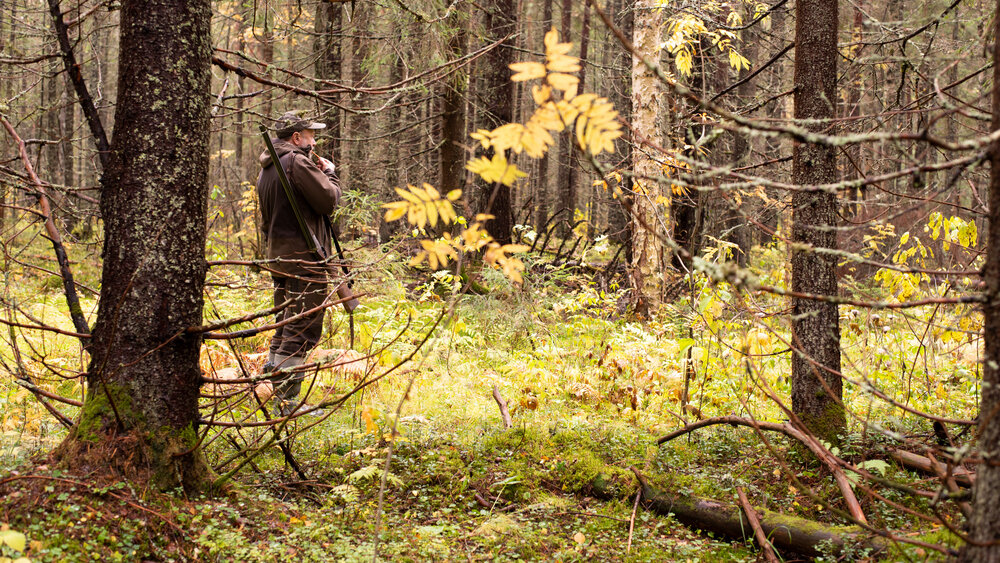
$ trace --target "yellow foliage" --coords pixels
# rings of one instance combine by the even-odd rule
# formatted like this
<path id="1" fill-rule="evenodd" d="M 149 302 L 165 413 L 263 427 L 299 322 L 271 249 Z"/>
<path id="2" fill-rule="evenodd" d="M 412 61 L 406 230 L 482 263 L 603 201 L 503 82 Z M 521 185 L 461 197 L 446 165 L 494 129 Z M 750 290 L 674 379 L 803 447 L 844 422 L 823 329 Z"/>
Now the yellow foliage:
<path id="1" fill-rule="evenodd" d="M 546 68 L 543 64 L 535 62 L 520 62 L 509 65 L 511 69 L 516 72 L 511 78 L 512 81 L 523 81 L 536 79 L 545 77 L 546 73 Z"/>
<path id="2" fill-rule="evenodd" d="M 482 177 L 484 181 L 491 183 L 500 182 L 508 186 L 512 186 L 517 179 L 528 175 L 516 167 L 513 163 L 509 163 L 503 153 L 498 151 L 494 155 L 491 160 L 483 156 L 469 162 L 465 167 L 470 171 L 477 174 Z"/>
<path id="3" fill-rule="evenodd" d="M 398 195 L 403 198 L 402 201 L 391 202 L 383 205 L 386 210 L 385 220 L 391 222 L 406 216 L 408 222 L 422 228 L 429 224 L 434 228 L 439 220 L 444 224 L 449 224 L 457 218 L 452 203 L 461 197 L 461 190 L 453 190 L 443 197 L 435 188 L 428 183 L 424 183 L 421 188 L 409 184 L 406 190 L 398 188 L 395 189 Z"/>

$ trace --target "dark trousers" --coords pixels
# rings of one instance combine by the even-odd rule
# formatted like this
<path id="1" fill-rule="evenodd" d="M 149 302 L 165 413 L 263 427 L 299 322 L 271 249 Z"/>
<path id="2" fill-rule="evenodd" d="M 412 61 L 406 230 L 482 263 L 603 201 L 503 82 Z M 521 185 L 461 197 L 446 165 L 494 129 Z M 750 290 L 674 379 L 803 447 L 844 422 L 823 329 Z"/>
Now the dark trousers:
<path id="1" fill-rule="evenodd" d="M 303 357 L 318 344 L 322 334 L 324 309 L 295 320 L 278 328 L 271 340 L 270 352 L 279 355 Z M 313 309 L 323 304 L 328 295 L 326 283 L 317 283 L 289 277 L 273 277 L 275 307 L 290 299 L 294 302 L 276 315 L 276 321 L 280 322 L 307 310 Z"/>

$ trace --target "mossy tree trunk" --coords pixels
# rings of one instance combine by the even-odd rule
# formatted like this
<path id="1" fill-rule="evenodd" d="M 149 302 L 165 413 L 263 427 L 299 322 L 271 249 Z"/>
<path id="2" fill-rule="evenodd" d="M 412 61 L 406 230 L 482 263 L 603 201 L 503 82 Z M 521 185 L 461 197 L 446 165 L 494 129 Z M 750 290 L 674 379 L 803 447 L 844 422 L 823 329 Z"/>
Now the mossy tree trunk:
<path id="1" fill-rule="evenodd" d="M 121 11 L 120 53 L 118 93 L 110 158 L 102 179 L 101 211 L 104 223 L 103 273 L 98 315 L 89 349 L 88 391 L 79 421 L 56 453 L 64 465 L 108 471 L 163 489 L 181 486 L 189 490 L 203 488 L 208 473 L 197 451 L 200 335 L 184 333 L 186 328 L 201 325 L 206 262 L 204 255 L 207 207 L 211 9 L 208 0 L 123 0 Z"/>
<path id="2" fill-rule="evenodd" d="M 984 345 L 983 378 L 979 420 L 979 452 L 985 462 L 979 465 L 973 490 L 973 509 L 970 521 L 969 536 L 980 545 L 968 544 L 962 555 L 962 560 L 972 562 L 1000 562 L 1000 502 L 1000 466 L 996 463 L 1000 455 L 1000 347 L 1000 341 L 995 336 L 1000 333 L 1000 242 L 1000 143 L 992 143 L 989 152 L 991 169 L 989 189 L 988 237 L 984 275 L 987 301 L 984 305 Z M 1000 34 L 993 34 L 993 52 L 992 131 L 1000 130 L 1000 40 Z M 1000 23 L 995 14 L 994 21 L 1000 31 Z M 995 6 L 1000 15 L 1000 0 Z"/>
<path id="3" fill-rule="evenodd" d="M 795 352 L 792 359 L 792 409 L 813 434 L 834 444 L 847 423 L 840 401 L 842 389 L 838 306 L 833 303 L 800 298 L 793 300 L 792 331 Z M 796 0 L 796 14 L 794 79 L 795 83 L 794 103 L 795 119 L 803 126 L 828 133 L 832 132 L 832 121 L 836 116 L 836 102 L 838 1 L 834 0 Z M 828 191 L 799 190 L 792 197 L 793 212 L 792 289 L 796 292 L 835 297 L 837 293 L 836 256 L 823 250 L 836 248 L 837 203 L 836 194 Z M 798 143 L 793 151 L 793 182 L 799 186 L 813 186 L 837 181 L 836 147 L 817 144 Z"/>

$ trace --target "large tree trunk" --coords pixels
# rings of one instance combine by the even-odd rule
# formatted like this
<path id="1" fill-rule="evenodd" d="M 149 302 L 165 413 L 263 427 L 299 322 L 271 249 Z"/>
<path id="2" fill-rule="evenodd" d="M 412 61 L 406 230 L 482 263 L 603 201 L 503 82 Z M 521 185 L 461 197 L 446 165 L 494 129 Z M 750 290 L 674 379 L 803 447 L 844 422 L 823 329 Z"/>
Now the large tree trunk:
<path id="1" fill-rule="evenodd" d="M 481 64 L 483 82 L 481 123 L 483 128 L 492 129 L 512 121 L 514 98 L 514 83 L 510 80 L 511 72 L 508 66 L 514 62 L 513 38 L 483 56 Z M 499 182 L 494 185 L 484 186 L 482 197 L 484 212 L 496 216 L 485 225 L 491 235 L 501 244 L 511 243 L 513 226 L 511 188 Z M 491 0 L 485 18 L 486 38 L 490 41 L 496 41 L 511 34 L 516 28 L 514 0 Z"/>
<path id="2" fill-rule="evenodd" d="M 208 473 L 197 449 L 198 401 L 201 376 L 199 367 L 200 335 L 184 333 L 186 328 L 201 324 L 206 263 L 204 253 L 207 206 L 211 10 L 209 0 L 126 0 L 122 3 L 120 51 L 129 55 L 120 59 L 118 93 L 110 158 L 102 180 L 101 208 L 105 230 L 102 283 L 97 320 L 88 350 L 92 357 L 87 376 L 88 388 L 80 418 L 56 454 L 65 465 L 81 468 L 103 468 L 160 488 L 201 489 Z"/>
<path id="3" fill-rule="evenodd" d="M 667 232 L 670 217 L 669 198 L 658 198 L 663 192 L 656 180 L 661 174 L 659 164 L 652 158 L 649 148 L 641 145 L 642 141 L 656 141 L 660 134 L 657 118 L 663 92 L 655 75 L 638 56 L 632 59 L 632 123 L 636 136 L 633 157 L 634 183 L 631 274 L 636 292 L 636 313 L 643 316 L 657 308 L 662 301 L 663 276 L 666 266 L 662 238 Z M 660 40 L 664 23 L 662 13 L 654 0 L 636 0 L 632 41 L 638 53 L 655 64 L 660 58 Z"/>
<path id="4" fill-rule="evenodd" d="M 621 192 L 620 198 L 609 198 L 608 221 L 609 238 L 620 245 L 625 245 L 625 263 L 632 263 L 632 236 L 633 226 L 628 213 L 628 208 L 634 200 L 630 195 L 633 185 L 631 176 L 623 175 L 620 186 Z M 616 51 L 615 77 L 612 83 L 612 93 L 609 97 L 619 111 L 620 119 L 627 124 L 632 122 L 631 116 L 632 108 L 631 93 L 632 89 L 630 64 L 631 56 L 627 51 Z M 615 0 L 615 21 L 627 37 L 631 37 L 633 33 L 634 0 Z M 621 150 L 621 161 L 626 168 L 632 161 L 633 140 L 630 127 L 623 129 L 623 142 L 617 145 Z M 618 43 L 613 41 L 612 46 L 617 47 Z M 624 57 L 624 61 L 619 63 L 620 57 Z"/>
<path id="5" fill-rule="evenodd" d="M 577 187 L 571 174 L 572 164 L 572 145 L 575 136 L 572 132 L 572 127 L 569 127 L 558 136 L 559 146 L 557 165 L 557 183 L 555 212 L 563 213 L 557 221 L 558 228 L 557 232 L 562 236 L 569 236 L 569 226 L 574 222 L 577 199 Z M 567 41 L 572 40 L 572 0 L 562 0 L 561 36 Z M 582 82 L 579 91 L 585 91 Z"/>
<path id="6" fill-rule="evenodd" d="M 324 2 L 318 7 L 315 28 L 317 33 L 316 44 L 317 57 L 315 65 L 318 79 L 339 80 L 341 73 L 341 42 L 343 10 L 342 3 Z M 331 112 L 323 111 L 323 121 L 327 126 L 325 138 L 330 142 L 325 146 L 320 148 L 324 154 L 329 153 L 331 160 L 339 167 L 341 158 L 341 123 L 339 110 L 332 108 L 320 108 Z"/>
<path id="7" fill-rule="evenodd" d="M 535 228 L 539 237 L 544 236 L 543 229 L 545 229 L 549 218 L 549 210 L 551 206 L 551 186 L 549 158 L 551 151 L 546 151 L 538 162 L 539 176 L 535 207 Z M 541 34 L 542 38 L 552 27 L 552 10 L 553 0 L 544 0 L 543 5 L 542 27 Z M 542 39 L 538 44 L 542 45 Z"/>
<path id="8" fill-rule="evenodd" d="M 574 209 L 579 208 L 588 209 L 587 204 L 581 200 L 580 190 L 583 161 L 578 158 L 578 154 L 574 147 L 575 138 L 571 135 L 569 146 L 568 163 L 569 167 L 568 186 L 568 192 L 570 196 L 566 203 L 572 203 L 570 214 L 567 218 L 572 224 L 575 219 Z M 585 92 L 593 91 L 586 88 L 586 74 L 588 55 L 590 28 L 590 15 L 589 4 L 583 2 L 580 8 L 583 12 L 580 39 L 580 64 L 581 68 L 578 74 L 580 82 L 579 92 Z M 595 218 L 593 214 L 593 209 L 591 205 L 590 211 L 584 219 L 589 222 L 586 227 L 586 231 L 592 239 L 591 225 L 595 225 Z"/>
<path id="9" fill-rule="evenodd" d="M 465 168 L 466 114 L 465 110 L 466 76 L 464 72 L 457 72 L 442 83 L 442 142 L 440 150 L 441 170 L 441 193 L 446 193 L 451 190 L 464 188 Z M 450 22 L 454 31 L 448 43 L 448 56 L 454 58 L 460 57 L 466 52 L 467 35 L 462 18 L 457 11 L 452 16 Z"/>
<path id="10" fill-rule="evenodd" d="M 840 403 L 842 393 L 839 320 L 837 304 L 799 298 L 793 300 L 792 329 L 795 353 L 792 358 L 792 410 L 815 435 L 831 443 L 836 443 L 846 424 L 844 411 Z M 794 96 L 795 118 L 799 120 L 823 120 L 802 123 L 806 127 L 831 133 L 836 101 L 838 0 L 798 0 L 796 5 L 795 92 Z M 821 250 L 836 248 L 837 194 L 825 191 L 796 191 L 792 197 L 793 211 L 792 289 L 796 292 L 828 296 L 837 295 L 836 257 Z M 798 142 L 793 153 L 793 183 L 804 187 L 836 182 L 837 175 L 835 147 Z"/>
<path id="11" fill-rule="evenodd" d="M 1000 495 L 1000 466 L 995 462 L 1000 456 L 1000 339 L 996 338 L 1000 331 L 1000 158 L 1000 141 L 990 146 L 990 166 L 988 233 L 984 279 L 986 286 L 986 301 L 983 306 L 984 322 L 984 342 L 983 377 L 979 421 L 979 454 L 985 462 L 977 469 L 973 495 L 973 505 L 969 534 L 972 540 L 984 545 L 967 545 L 962 560 L 973 562 L 994 562 L 1000 560 Z M 993 52 L 992 131 L 1000 130 L 1000 57 L 1000 33 L 993 33 Z M 1000 1 L 997 1 L 994 19 L 996 30 L 1000 31 Z"/>

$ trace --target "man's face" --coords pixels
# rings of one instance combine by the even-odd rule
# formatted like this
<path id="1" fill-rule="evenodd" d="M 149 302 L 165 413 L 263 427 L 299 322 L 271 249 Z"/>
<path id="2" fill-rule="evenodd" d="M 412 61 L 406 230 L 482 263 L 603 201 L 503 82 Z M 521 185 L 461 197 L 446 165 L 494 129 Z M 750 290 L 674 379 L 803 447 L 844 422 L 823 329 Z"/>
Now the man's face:
<path id="1" fill-rule="evenodd" d="M 314 130 L 306 129 L 295 133 L 294 132 L 291 138 L 291 143 L 300 148 L 308 146 L 311 150 L 315 148 L 316 143 Z"/>

